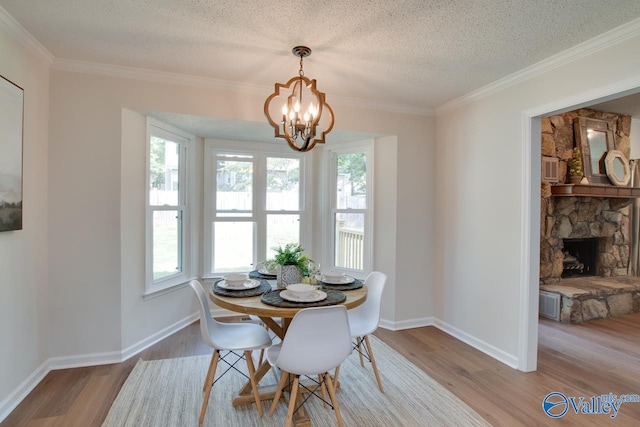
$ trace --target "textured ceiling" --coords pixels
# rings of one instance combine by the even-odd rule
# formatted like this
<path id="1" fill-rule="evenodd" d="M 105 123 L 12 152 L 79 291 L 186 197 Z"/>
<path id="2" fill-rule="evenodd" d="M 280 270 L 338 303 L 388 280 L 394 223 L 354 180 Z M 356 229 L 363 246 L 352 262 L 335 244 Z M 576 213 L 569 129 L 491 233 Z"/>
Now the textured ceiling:
<path id="1" fill-rule="evenodd" d="M 588 108 L 609 112 L 628 115 L 636 119 L 640 119 L 640 94 L 635 94 L 616 99 L 614 100 L 592 105 Z"/>
<path id="2" fill-rule="evenodd" d="M 640 16 L 640 0 L 419 0 L 399 1 L 377 0 L 338 1 L 152 0 L 0 0 L 0 5 L 57 58 L 136 67 L 269 86 L 297 74 L 298 64 L 290 49 L 297 44 L 309 45 L 314 53 L 304 61 L 306 75 L 316 79 L 330 101 L 332 95 L 378 103 L 385 103 L 429 110 Z"/>

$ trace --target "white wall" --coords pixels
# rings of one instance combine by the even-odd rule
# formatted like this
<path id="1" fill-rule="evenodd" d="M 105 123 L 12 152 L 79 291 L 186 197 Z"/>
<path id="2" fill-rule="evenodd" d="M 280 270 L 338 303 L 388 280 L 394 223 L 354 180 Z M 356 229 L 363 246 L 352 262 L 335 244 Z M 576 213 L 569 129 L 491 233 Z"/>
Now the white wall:
<path id="1" fill-rule="evenodd" d="M 47 180 L 48 158 L 47 134 L 49 105 L 49 83 L 48 64 L 42 59 L 28 52 L 15 41 L 5 30 L 0 28 L 0 74 L 24 89 L 23 176 L 23 230 L 0 233 L 0 421 L 11 407 L 12 392 L 20 393 L 24 391 L 20 386 L 29 376 L 37 372 L 48 356 L 48 270 L 47 223 L 48 217 L 47 198 L 48 184 Z"/>
<path id="2" fill-rule="evenodd" d="M 436 186 L 437 224 L 435 245 L 441 251 L 436 262 L 436 316 L 452 331 L 457 331 L 508 363 L 518 364 L 519 339 L 523 338 L 519 333 L 521 279 L 527 270 L 527 261 L 522 259 L 525 230 L 530 230 L 535 241 L 539 228 L 539 214 L 535 208 L 535 200 L 539 200 L 539 187 L 531 185 L 531 200 L 520 200 L 527 186 L 523 172 L 523 160 L 539 158 L 539 137 L 532 141 L 533 155 L 527 152 L 527 129 L 523 125 L 523 112 L 536 109 L 540 114 L 584 106 L 589 97 L 609 95 L 617 87 L 624 88 L 616 82 L 634 81 L 640 77 L 640 36 L 635 36 L 604 50 L 594 52 L 526 81 L 516 83 L 495 93 L 439 109 L 436 121 Z M 626 59 L 623 67 L 609 67 L 611 63 L 622 56 Z M 534 278 L 531 285 L 537 288 L 537 260 L 531 266 Z M 528 214 L 532 218 L 529 224 L 522 222 Z M 537 319 L 537 309 L 531 315 Z"/>
<path id="3" fill-rule="evenodd" d="M 403 309 L 398 310 L 396 301 L 397 275 L 397 257 L 396 253 L 398 244 L 396 231 L 397 227 L 397 189 L 398 183 L 397 140 L 395 136 L 377 138 L 374 144 L 375 174 L 374 185 L 375 191 L 374 204 L 374 264 L 376 269 L 385 273 L 391 279 L 385 285 L 383 296 L 385 303 L 381 308 L 381 317 L 383 326 L 402 326 L 397 324 L 388 325 L 386 321 L 397 319 L 397 314 L 401 316 Z M 423 312 L 422 316 L 430 316 L 428 309 Z M 397 323 L 401 324 L 404 319 L 400 318 Z M 429 297 L 425 307 L 429 307 Z M 418 316 L 410 320 L 415 321 Z"/>

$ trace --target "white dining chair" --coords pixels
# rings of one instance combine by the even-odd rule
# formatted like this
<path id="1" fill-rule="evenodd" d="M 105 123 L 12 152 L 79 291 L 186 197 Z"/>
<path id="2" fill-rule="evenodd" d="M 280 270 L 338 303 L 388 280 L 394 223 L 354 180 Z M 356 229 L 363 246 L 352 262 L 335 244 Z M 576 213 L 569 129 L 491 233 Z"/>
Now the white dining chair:
<path id="1" fill-rule="evenodd" d="M 351 336 L 355 338 L 354 348 L 359 354 L 361 366 L 364 366 L 363 358 L 366 358 L 371 363 L 380 392 L 384 392 L 383 387 L 372 348 L 368 336 L 374 332 L 378 328 L 380 317 L 380 311 L 382 298 L 382 294 L 386 281 L 387 277 L 383 272 L 373 271 L 365 280 L 364 284 L 367 288 L 367 298 L 363 304 L 348 311 L 348 313 Z M 335 378 L 337 379 L 338 373 L 336 372 Z"/>
<path id="2" fill-rule="evenodd" d="M 205 393 L 199 419 L 199 425 L 203 423 L 206 412 L 211 391 L 216 381 L 232 368 L 248 378 L 250 381 L 258 412 L 262 417 L 263 413 L 255 376 L 255 368 L 252 357 L 252 351 L 269 347 L 272 343 L 268 333 L 263 327 L 254 324 L 228 323 L 218 322 L 212 318 L 206 293 L 201 283 L 193 279 L 189 284 L 195 292 L 199 302 L 201 335 L 206 344 L 213 349 L 213 352 L 203 387 Z M 245 359 L 248 371 L 248 376 L 234 366 L 235 362 L 231 364 L 224 358 L 233 353 L 236 357 Z M 214 378 L 219 360 L 224 362 L 230 367 L 222 373 L 218 379 Z M 221 355 L 222 350 L 229 353 Z"/>
<path id="3" fill-rule="evenodd" d="M 346 308 L 340 305 L 334 306 L 310 308 L 299 311 L 292 320 L 281 344 L 270 346 L 266 352 L 268 362 L 281 370 L 281 378 L 270 411 L 269 416 L 273 415 L 283 391 L 287 386 L 290 376 L 294 377 L 291 385 L 289 403 L 285 427 L 290 427 L 297 404 L 300 382 L 299 376 L 318 377 L 317 386 L 312 390 L 307 390 L 315 395 L 316 390 L 321 389 L 323 401 L 327 403 L 325 395 L 325 385 L 331 400 L 330 404 L 334 410 L 339 426 L 344 426 L 335 392 L 334 386 L 329 371 L 339 366 L 352 351 L 351 338 Z"/>

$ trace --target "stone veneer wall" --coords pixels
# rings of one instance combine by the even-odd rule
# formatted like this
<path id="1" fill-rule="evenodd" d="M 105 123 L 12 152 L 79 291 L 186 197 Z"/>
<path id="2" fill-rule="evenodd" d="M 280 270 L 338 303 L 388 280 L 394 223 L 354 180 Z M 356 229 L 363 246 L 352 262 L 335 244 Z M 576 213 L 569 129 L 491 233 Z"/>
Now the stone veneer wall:
<path id="1" fill-rule="evenodd" d="M 603 276 L 626 276 L 630 252 L 629 244 L 631 199 L 572 197 L 551 197 L 551 183 L 541 182 L 541 204 L 540 283 L 550 283 L 561 280 L 563 267 L 562 238 L 600 238 L 597 257 L 598 269 L 597 274 Z M 588 109 L 581 109 L 542 119 L 541 123 L 542 137 L 542 156 L 559 158 L 559 175 L 561 184 L 568 181 L 567 161 L 571 156 L 575 143 L 573 119 L 580 116 L 608 120 L 615 120 L 614 136 L 616 149 L 620 151 L 629 159 L 630 155 L 630 141 L 631 117 Z"/>

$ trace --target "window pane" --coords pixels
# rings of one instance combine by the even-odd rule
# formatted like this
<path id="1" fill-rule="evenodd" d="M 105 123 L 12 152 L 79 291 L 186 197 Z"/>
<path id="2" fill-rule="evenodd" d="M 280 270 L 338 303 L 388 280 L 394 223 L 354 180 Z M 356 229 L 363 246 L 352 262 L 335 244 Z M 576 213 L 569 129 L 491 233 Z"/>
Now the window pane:
<path id="1" fill-rule="evenodd" d="M 150 180 L 149 195 L 150 205 L 166 205 L 175 206 L 179 205 L 179 199 L 178 195 L 179 185 L 179 155 L 180 157 L 179 145 L 175 142 L 151 136 L 150 141 Z"/>
<path id="2" fill-rule="evenodd" d="M 300 215 L 295 215 L 272 214 L 267 216 L 266 247 L 266 260 L 274 257 L 276 253 L 271 249 L 276 246 L 283 246 L 288 243 L 299 243 L 300 237 Z"/>
<path id="3" fill-rule="evenodd" d="M 252 210 L 252 195 L 253 163 L 244 161 L 222 160 L 217 160 L 217 174 L 216 181 L 217 185 L 216 202 L 216 210 Z"/>
<path id="4" fill-rule="evenodd" d="M 336 192 L 336 207 L 339 209 L 366 209 L 366 157 L 365 153 L 354 153 L 350 154 L 337 155 L 337 174 L 336 181 L 337 185 Z"/>
<path id="5" fill-rule="evenodd" d="M 363 270 L 364 238 L 364 214 L 359 213 L 357 214 L 337 213 L 335 216 L 335 246 L 334 250 L 335 256 L 335 266 L 339 267 L 359 270 Z"/>
<path id="6" fill-rule="evenodd" d="M 267 158 L 267 189 L 266 210 L 299 210 L 300 206 L 299 197 L 300 167 L 300 160 L 288 158 Z"/>
<path id="7" fill-rule="evenodd" d="M 152 251 L 153 263 L 153 277 L 154 281 L 177 273 L 181 271 L 180 264 L 180 234 L 178 216 L 178 211 L 157 211 L 153 212 L 153 246 Z"/>
<path id="8" fill-rule="evenodd" d="M 215 272 L 252 271 L 254 244 L 254 222 L 216 222 L 214 225 L 214 258 L 213 263 Z"/>

